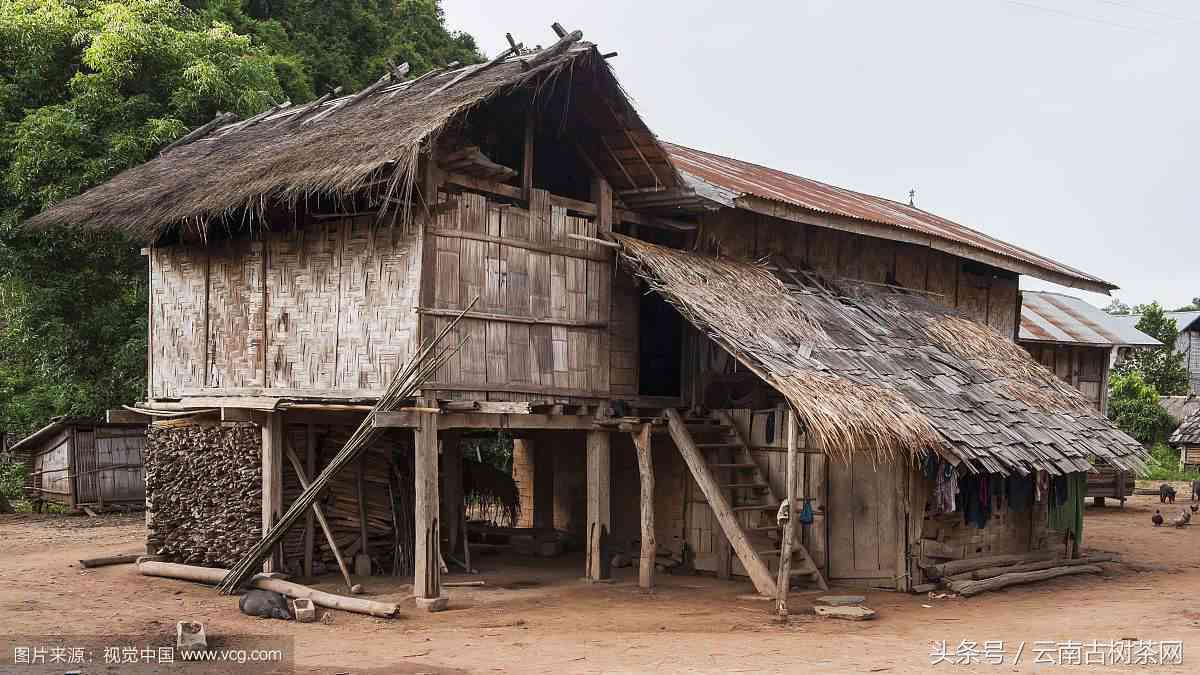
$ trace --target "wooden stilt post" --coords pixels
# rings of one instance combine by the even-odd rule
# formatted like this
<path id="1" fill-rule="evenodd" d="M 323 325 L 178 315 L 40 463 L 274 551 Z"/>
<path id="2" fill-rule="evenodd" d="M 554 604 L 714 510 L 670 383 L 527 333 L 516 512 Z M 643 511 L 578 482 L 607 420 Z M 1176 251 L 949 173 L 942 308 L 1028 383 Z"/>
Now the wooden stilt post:
<path id="1" fill-rule="evenodd" d="M 639 565 L 639 586 L 643 592 L 650 592 L 654 586 L 654 574 L 657 550 L 654 515 L 654 491 L 655 483 L 651 447 L 651 424 L 643 424 L 639 432 L 633 435 L 638 458 L 640 481 L 640 505 L 641 545 Z"/>
<path id="2" fill-rule="evenodd" d="M 462 526 L 463 520 L 463 482 L 461 448 L 459 436 L 452 432 L 445 432 L 441 441 L 442 451 L 442 464 L 444 494 L 442 497 L 441 520 L 447 531 L 448 551 L 451 556 L 457 553 L 460 535 L 465 539 L 465 532 Z"/>
<path id="3" fill-rule="evenodd" d="M 261 463 L 262 477 L 262 532 L 266 533 L 274 524 L 282 514 L 282 471 L 283 449 L 283 413 L 269 413 L 261 428 L 262 434 Z M 280 571 L 282 563 L 278 546 L 271 556 L 265 559 L 263 565 L 264 574 Z"/>
<path id="4" fill-rule="evenodd" d="M 315 544 L 314 537 L 314 516 L 311 509 L 305 516 L 303 573 L 306 578 L 311 578 L 313 574 L 314 548 Z M 306 424 L 306 476 L 316 475 L 316 448 L 315 433 L 312 424 Z"/>
<path id="5" fill-rule="evenodd" d="M 611 440 L 608 431 L 589 431 L 587 438 L 586 474 L 587 478 L 587 535 L 586 578 L 591 581 L 608 581 L 611 577 L 611 560 L 608 542 L 611 524 L 610 501 L 610 492 Z"/>
<path id="6" fill-rule="evenodd" d="M 794 413 L 788 409 L 786 416 L 787 461 L 785 495 L 788 519 L 783 528 L 777 583 L 776 613 L 785 620 L 788 615 L 788 594 L 790 586 L 791 566 L 793 544 L 796 528 L 796 488 L 798 431 Z"/>
<path id="7" fill-rule="evenodd" d="M 418 426 L 414 432 L 415 472 L 414 509 L 415 533 L 415 561 L 413 591 L 417 607 L 433 611 L 444 610 L 448 601 L 441 597 L 440 571 L 440 551 L 438 458 L 437 419 L 435 413 L 420 413 Z M 420 400 L 415 405 L 420 408 L 436 407 L 436 401 Z"/>
<path id="8" fill-rule="evenodd" d="M 372 567 L 369 549 L 368 511 L 368 500 L 365 476 L 369 450 L 363 452 L 356 465 L 356 492 L 358 504 L 359 534 L 361 544 L 359 551 L 354 558 L 355 575 L 361 577 L 371 575 Z"/>

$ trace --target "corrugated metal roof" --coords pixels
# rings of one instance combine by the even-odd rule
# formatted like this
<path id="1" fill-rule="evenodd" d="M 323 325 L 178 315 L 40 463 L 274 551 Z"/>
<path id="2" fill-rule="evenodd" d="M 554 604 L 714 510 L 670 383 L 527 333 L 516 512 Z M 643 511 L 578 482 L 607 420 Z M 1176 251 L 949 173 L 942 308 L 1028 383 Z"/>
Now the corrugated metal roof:
<path id="1" fill-rule="evenodd" d="M 999 240 L 957 223 L 903 203 L 834 186 L 766 167 L 670 143 L 662 142 L 685 180 L 700 193 L 700 182 L 716 186 L 740 196 L 751 196 L 781 202 L 817 212 L 847 217 L 922 234 L 1024 263 L 1062 277 L 1109 289 L 1116 289 L 1116 285 L 1030 251 Z"/>
<path id="2" fill-rule="evenodd" d="M 1086 302 L 1077 298 L 1057 293 L 1022 291 L 1021 321 L 1019 339 L 1023 341 L 1031 341 L 1102 346 L 1161 346 L 1160 342 Z"/>
<path id="3" fill-rule="evenodd" d="M 1180 312 L 1164 312 L 1165 317 L 1175 319 L 1178 331 L 1193 330 L 1200 330 L 1200 326 L 1192 326 L 1200 320 L 1200 311 L 1184 311 Z M 1139 314 L 1130 314 L 1128 315 L 1114 315 L 1114 318 L 1124 325 L 1131 326 L 1136 326 L 1143 316 Z"/>

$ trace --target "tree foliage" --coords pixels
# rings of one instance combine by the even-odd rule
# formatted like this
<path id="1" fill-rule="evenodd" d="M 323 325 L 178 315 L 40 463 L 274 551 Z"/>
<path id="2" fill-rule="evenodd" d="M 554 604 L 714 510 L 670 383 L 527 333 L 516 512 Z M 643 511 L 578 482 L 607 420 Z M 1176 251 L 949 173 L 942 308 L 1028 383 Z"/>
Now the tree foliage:
<path id="1" fill-rule="evenodd" d="M 1122 430 L 1140 442 L 1148 444 L 1166 440 L 1174 424 L 1170 416 L 1160 403 L 1159 394 L 1137 371 L 1127 373 L 1115 373 L 1110 377 L 1108 409 L 1109 418 Z"/>
<path id="2" fill-rule="evenodd" d="M 1162 343 L 1163 347 L 1135 349 L 1127 359 L 1116 367 L 1117 372 L 1125 374 L 1136 373 L 1160 395 L 1180 395 L 1189 393 L 1189 376 L 1184 361 L 1184 355 L 1174 350 L 1179 331 L 1174 319 L 1166 316 L 1158 302 L 1147 305 L 1139 306 L 1141 317 L 1137 325 L 1137 329 Z"/>
<path id="3" fill-rule="evenodd" d="M 27 232 L 18 224 L 33 214 L 152 157 L 161 147 L 224 110 L 248 116 L 286 98 L 298 103 L 339 84 L 351 90 L 380 76 L 385 60 L 410 61 L 416 73 L 452 60 L 475 62 L 480 57 L 470 36 L 448 32 L 437 0 L 318 2 L 299 0 L 0 0 L 0 431 L 27 432 L 56 414 L 92 414 L 137 399 L 145 391 L 146 263 L 138 254 L 140 243 L 76 232 Z"/>

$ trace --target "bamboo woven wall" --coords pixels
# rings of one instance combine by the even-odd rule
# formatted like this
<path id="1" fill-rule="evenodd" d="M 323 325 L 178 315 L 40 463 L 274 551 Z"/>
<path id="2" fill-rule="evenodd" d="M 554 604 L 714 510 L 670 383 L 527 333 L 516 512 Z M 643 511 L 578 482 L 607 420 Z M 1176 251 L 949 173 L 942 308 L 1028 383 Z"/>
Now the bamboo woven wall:
<path id="1" fill-rule="evenodd" d="M 478 305 L 455 329 L 456 338 L 470 337 L 470 341 L 434 378 L 432 395 L 443 398 L 485 398 L 493 400 L 525 400 L 545 398 L 607 398 L 610 394 L 610 371 L 620 364 L 622 393 L 636 393 L 636 369 L 631 369 L 629 352 L 636 349 L 636 311 L 620 324 L 617 338 L 611 335 L 613 256 L 603 247 L 567 237 L 569 233 L 595 237 L 596 225 L 592 219 L 574 215 L 552 202 L 547 192 L 534 189 L 530 209 L 490 201 L 486 196 L 469 192 L 440 195 L 444 205 L 427 235 L 434 252 L 426 258 L 425 281 L 434 285 L 427 297 L 431 305 L 420 309 L 425 333 L 437 333 L 449 322 L 448 317 L 478 296 Z M 615 339 L 622 347 L 620 362 L 613 360 L 610 345 Z"/>
<path id="2" fill-rule="evenodd" d="M 241 240 L 218 242 L 207 247 L 181 246 L 151 249 L 150 397 L 175 398 L 184 390 L 202 387 L 224 390 L 244 388 L 295 389 L 329 392 L 377 390 L 407 358 L 415 337 L 416 319 L 413 313 L 420 269 L 416 234 L 397 228 L 376 227 L 372 216 L 316 224 L 284 232 L 269 232 L 263 241 Z"/>

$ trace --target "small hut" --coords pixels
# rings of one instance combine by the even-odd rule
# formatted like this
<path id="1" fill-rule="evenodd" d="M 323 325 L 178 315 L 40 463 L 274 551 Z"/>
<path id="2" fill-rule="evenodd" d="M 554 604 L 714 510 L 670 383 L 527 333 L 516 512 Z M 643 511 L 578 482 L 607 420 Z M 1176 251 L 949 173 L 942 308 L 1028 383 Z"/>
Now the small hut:
<path id="1" fill-rule="evenodd" d="M 1200 410 L 1196 410 L 1186 417 L 1170 438 L 1169 442 L 1171 446 L 1180 449 L 1180 470 L 1195 470 L 1200 469 Z"/>
<path id="2" fill-rule="evenodd" d="M 1108 381 L 1111 367 L 1126 358 L 1132 349 L 1162 346 L 1160 342 L 1131 325 L 1077 298 L 1059 293 L 1023 291 L 1021 295 L 1021 316 L 1019 342 L 1037 361 L 1082 393 L 1101 414 L 1107 415 Z M 1133 495 L 1134 478 L 1126 472 L 1115 468 L 1099 459 L 1093 458 L 1094 469 L 1089 473 L 1087 496 L 1093 498 L 1096 505 L 1103 505 L 1106 498 L 1117 498 L 1123 507 L 1126 497 Z"/>
<path id="3" fill-rule="evenodd" d="M 49 502 L 77 510 L 108 508 L 143 508 L 145 497 L 143 470 L 143 451 L 145 444 L 145 424 L 108 423 L 85 417 L 56 417 L 49 424 L 9 448 L 13 457 L 27 466 L 28 474 L 25 491 L 38 510 Z"/>

